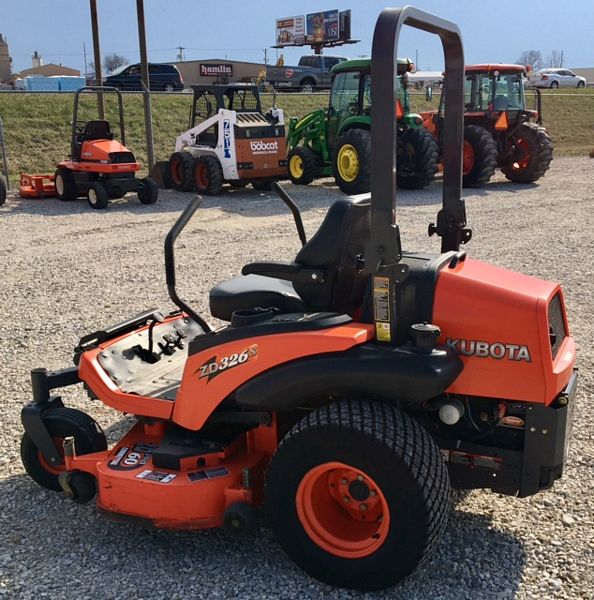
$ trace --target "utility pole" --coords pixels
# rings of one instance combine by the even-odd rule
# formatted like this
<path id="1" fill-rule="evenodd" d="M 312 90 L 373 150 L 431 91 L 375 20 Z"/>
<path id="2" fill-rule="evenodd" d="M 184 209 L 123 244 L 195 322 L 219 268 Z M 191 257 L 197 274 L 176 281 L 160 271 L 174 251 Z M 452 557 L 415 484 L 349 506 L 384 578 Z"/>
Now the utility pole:
<path id="1" fill-rule="evenodd" d="M 267 48 L 265 48 L 264 51 L 264 64 L 267 65 Z"/>
<path id="2" fill-rule="evenodd" d="M 84 65 L 85 81 L 85 85 L 87 85 L 88 74 L 87 69 L 87 65 L 86 46 L 84 41 L 83 43 L 83 47 Z"/>
<path id="3" fill-rule="evenodd" d="M 145 121 L 147 160 L 150 172 L 154 165 L 154 154 L 151 105 L 149 75 L 147 55 L 146 39 L 144 15 L 144 7 L 143 0 L 137 0 L 137 13 L 139 42 L 141 69 L 141 78 L 143 90 Z"/>
<path id="4" fill-rule="evenodd" d="M 416 69 L 419 69 L 419 62 L 418 49 L 416 49 L 415 58 L 415 65 Z"/>
<path id="5" fill-rule="evenodd" d="M 562 49 L 560 59 L 560 63 L 559 67 L 563 68 L 563 63 L 564 53 Z"/>
<path id="6" fill-rule="evenodd" d="M 183 51 L 187 48 L 180 46 L 177 47 L 179 51 L 178 58 L 180 62 L 183 62 L 184 60 Z"/>
<path id="7" fill-rule="evenodd" d="M 97 7 L 96 0 L 90 0 L 90 7 L 92 26 L 93 43 L 94 49 L 95 73 L 95 78 L 97 86 L 102 84 L 101 59 L 98 24 Z M 104 106 L 102 93 L 97 93 L 98 103 L 98 113 L 99 119 L 104 120 Z"/>

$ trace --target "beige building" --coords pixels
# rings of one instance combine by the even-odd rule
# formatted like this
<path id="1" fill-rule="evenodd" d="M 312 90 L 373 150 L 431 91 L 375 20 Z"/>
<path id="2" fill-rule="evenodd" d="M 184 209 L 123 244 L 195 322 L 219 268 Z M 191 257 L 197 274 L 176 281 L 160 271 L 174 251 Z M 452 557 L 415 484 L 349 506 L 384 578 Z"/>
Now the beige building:
<path id="1" fill-rule="evenodd" d="M 589 85 L 594 84 L 594 67 L 592 68 L 581 68 L 571 69 L 576 75 L 580 76 L 585 77 Z"/>
<path id="2" fill-rule="evenodd" d="M 11 67 L 12 59 L 9 54 L 8 44 L 5 38 L 4 38 L 0 32 L 0 81 L 9 81 L 11 78 Z"/>
<path id="3" fill-rule="evenodd" d="M 250 83 L 255 81 L 260 73 L 265 68 L 265 64 L 239 61 L 216 59 L 211 59 L 177 62 L 173 63 L 179 70 L 185 86 L 204 84 L 221 84 L 241 82 Z"/>
<path id="4" fill-rule="evenodd" d="M 31 75 L 48 76 L 80 76 L 80 71 L 78 70 L 51 63 L 23 70 L 18 75 L 23 78 Z"/>

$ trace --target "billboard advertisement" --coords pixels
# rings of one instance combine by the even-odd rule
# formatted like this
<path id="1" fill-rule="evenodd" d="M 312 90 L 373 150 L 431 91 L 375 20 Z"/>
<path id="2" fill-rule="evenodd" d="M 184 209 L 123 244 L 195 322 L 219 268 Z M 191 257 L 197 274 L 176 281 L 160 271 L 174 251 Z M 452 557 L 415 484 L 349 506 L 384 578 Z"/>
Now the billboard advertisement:
<path id="1" fill-rule="evenodd" d="M 280 47 L 285 46 L 299 45 L 305 43 L 305 19 L 303 15 L 299 16 L 276 19 L 276 45 Z"/>
<path id="2" fill-rule="evenodd" d="M 306 42 L 310 44 L 313 43 L 320 43 L 338 41 L 340 36 L 339 17 L 339 10 L 330 10 L 327 11 L 309 14 L 306 15 Z"/>

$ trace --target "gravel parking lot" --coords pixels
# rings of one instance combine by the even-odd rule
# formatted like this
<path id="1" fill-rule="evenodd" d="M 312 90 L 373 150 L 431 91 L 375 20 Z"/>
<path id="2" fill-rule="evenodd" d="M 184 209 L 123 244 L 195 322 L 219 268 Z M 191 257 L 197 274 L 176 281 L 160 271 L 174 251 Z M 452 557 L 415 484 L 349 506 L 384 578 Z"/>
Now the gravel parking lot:
<path id="1" fill-rule="evenodd" d="M 12 598 L 175 599 L 196 598 L 359 598 L 359 594 L 322 585 L 306 576 L 286 558 L 265 528 L 253 539 L 236 539 L 221 531 L 186 533 L 146 530 L 108 521 L 97 515 L 93 505 L 79 506 L 34 484 L 24 473 L 19 456 L 21 406 L 30 400 L 29 371 L 32 367 L 62 368 L 71 364 L 72 349 L 81 335 L 151 307 L 170 308 L 164 280 L 162 245 L 166 233 L 191 196 L 164 190 L 157 206 L 142 206 L 133 198 L 114 201 L 106 211 L 92 211 L 85 201 L 27 200 L 11 197 L 0 210 L 1 305 L 0 340 L 1 389 L 0 402 L 0 594 Z M 591 402 L 594 384 L 594 258 L 594 161 L 585 159 L 554 159 L 551 170 L 538 185 L 519 187 L 498 176 L 484 189 L 465 190 L 468 218 L 475 235 L 467 249 L 472 257 L 562 283 L 578 348 L 580 384 L 571 451 L 565 476 L 551 491 L 523 500 L 475 491 L 457 505 L 438 549 L 426 565 L 399 587 L 365 598 L 447 599 L 476 598 L 594 598 L 594 421 Z M 178 243 L 178 284 L 190 304 L 207 315 L 209 287 L 238 272 L 244 263 L 257 259 L 291 260 L 300 245 L 289 212 L 275 195 L 246 188 L 207 199 Z M 438 251 L 438 240 L 426 238 L 427 223 L 435 218 L 441 198 L 441 183 L 435 182 L 429 190 L 399 193 L 398 217 L 405 249 Z M 312 234 L 332 201 L 342 195 L 329 179 L 307 188 L 286 187 L 304 212 L 306 230 Z M 129 422 L 98 402 L 90 403 L 79 386 L 64 391 L 67 405 L 83 409 L 100 422 L 113 442 Z"/>

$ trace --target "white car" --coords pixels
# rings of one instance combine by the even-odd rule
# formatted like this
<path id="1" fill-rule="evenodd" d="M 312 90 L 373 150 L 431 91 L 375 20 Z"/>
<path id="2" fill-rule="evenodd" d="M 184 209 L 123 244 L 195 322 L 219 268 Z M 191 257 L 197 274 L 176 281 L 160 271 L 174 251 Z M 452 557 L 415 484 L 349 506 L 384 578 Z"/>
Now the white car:
<path id="1" fill-rule="evenodd" d="M 577 75 L 568 69 L 558 68 L 548 68 L 537 71 L 529 77 L 532 86 L 537 87 L 555 88 L 564 87 L 573 87 L 582 88 L 586 86 L 587 82 L 585 78 Z"/>

